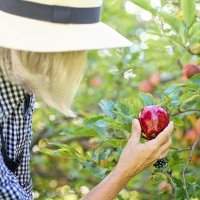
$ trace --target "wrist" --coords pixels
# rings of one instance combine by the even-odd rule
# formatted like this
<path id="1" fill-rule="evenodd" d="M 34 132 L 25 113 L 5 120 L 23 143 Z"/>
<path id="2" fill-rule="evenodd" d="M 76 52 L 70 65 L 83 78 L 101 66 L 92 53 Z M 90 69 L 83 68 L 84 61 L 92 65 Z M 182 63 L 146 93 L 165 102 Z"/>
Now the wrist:
<path id="1" fill-rule="evenodd" d="M 122 162 L 119 161 L 116 166 L 115 169 L 117 172 L 125 177 L 130 180 L 132 178 L 138 174 L 138 171 L 140 171 L 139 168 L 140 168 L 137 162 L 134 162 L 130 163 L 130 165 L 126 163 Z"/>
<path id="2" fill-rule="evenodd" d="M 113 171 L 112 173 L 114 177 L 115 176 L 119 177 L 120 181 L 125 183 L 126 184 L 134 175 L 129 173 L 128 171 L 118 166 L 116 166 Z"/>

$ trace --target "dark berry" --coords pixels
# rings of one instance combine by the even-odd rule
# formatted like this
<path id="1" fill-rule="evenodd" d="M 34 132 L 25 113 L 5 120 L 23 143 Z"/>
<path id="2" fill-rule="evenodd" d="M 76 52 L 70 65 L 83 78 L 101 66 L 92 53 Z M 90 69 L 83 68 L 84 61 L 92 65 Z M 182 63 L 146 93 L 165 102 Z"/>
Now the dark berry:
<path id="1" fill-rule="evenodd" d="M 161 159 L 156 161 L 156 163 L 154 163 L 154 167 L 158 169 L 166 168 L 168 165 L 168 161 L 165 157 L 165 159 Z"/>

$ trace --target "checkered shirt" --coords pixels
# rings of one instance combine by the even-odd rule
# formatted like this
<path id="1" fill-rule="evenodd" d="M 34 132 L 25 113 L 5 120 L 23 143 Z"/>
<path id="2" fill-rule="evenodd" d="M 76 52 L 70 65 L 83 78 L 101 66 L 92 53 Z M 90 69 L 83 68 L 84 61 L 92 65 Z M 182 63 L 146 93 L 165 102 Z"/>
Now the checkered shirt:
<path id="1" fill-rule="evenodd" d="M 7 167 L 3 159 L 3 156 L 0 151 L 0 200 L 32 200 L 32 182 L 30 174 L 29 164 L 30 158 L 30 148 L 32 133 L 32 113 L 34 109 L 35 96 L 32 94 L 30 99 L 30 103 L 26 113 L 24 113 L 24 107 L 25 95 L 27 94 L 24 89 L 17 85 L 12 84 L 11 82 L 4 78 L 4 77 L 1 73 L 0 78 L 0 122 L 2 126 L 2 131 L 3 135 L 4 143 L 8 157 L 14 161 L 17 159 L 21 152 L 23 152 L 23 156 L 20 164 L 15 172 L 11 172 Z M 2 147 L 2 143 L 0 140 L 0 144 Z"/>

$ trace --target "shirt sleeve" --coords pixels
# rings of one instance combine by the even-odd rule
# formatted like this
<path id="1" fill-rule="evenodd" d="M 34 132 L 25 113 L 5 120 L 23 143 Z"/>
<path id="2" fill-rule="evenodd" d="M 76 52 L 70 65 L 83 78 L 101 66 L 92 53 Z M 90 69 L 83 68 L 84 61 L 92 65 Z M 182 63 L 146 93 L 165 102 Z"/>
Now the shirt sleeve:
<path id="1" fill-rule="evenodd" d="M 24 190 L 20 185 L 15 175 L 9 170 L 5 164 L 0 150 L 0 199 L 1 200 L 30 200 L 30 199 Z M 0 108 L 0 123 L 2 123 L 4 116 L 5 118 L 4 113 L 1 107 Z M 1 144 L 0 145 L 0 149 L 1 149 Z M 1 139 L 0 142 L 1 143 Z"/>
<path id="2" fill-rule="evenodd" d="M 24 189 L 19 183 L 19 181 L 17 177 L 9 170 L 4 162 L 3 157 L 0 150 L 0 199 L 1 200 L 31 200 L 32 198 Z M 3 76 L 0 76 L 0 123 L 3 123 L 6 118 L 12 114 L 13 110 L 17 110 L 16 109 L 20 103 L 25 101 L 24 100 L 25 92 L 19 86 L 15 85 L 13 85 L 10 81 L 6 80 Z M 0 148 L 1 150 L 1 138 L 0 140 Z"/>
<path id="3" fill-rule="evenodd" d="M 17 179 L 13 173 L 9 171 L 4 162 L 1 153 L 0 154 L 0 200 L 30 200 L 30 197 L 29 199 L 28 195 L 20 185 L 17 180 Z"/>

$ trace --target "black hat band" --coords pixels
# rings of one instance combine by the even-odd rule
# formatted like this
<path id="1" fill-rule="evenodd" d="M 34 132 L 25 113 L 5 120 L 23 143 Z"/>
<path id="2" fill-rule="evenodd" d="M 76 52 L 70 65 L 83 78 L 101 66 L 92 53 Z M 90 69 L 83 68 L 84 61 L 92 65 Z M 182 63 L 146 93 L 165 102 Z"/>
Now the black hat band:
<path id="1" fill-rule="evenodd" d="M 87 24 L 96 23 L 100 21 L 101 11 L 101 7 L 77 8 L 79 7 L 68 7 L 62 6 L 46 5 L 37 3 L 18 0 L 0 0 L 0 10 L 11 14 L 38 20 L 52 22 L 56 23 L 73 24 Z"/>

